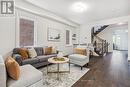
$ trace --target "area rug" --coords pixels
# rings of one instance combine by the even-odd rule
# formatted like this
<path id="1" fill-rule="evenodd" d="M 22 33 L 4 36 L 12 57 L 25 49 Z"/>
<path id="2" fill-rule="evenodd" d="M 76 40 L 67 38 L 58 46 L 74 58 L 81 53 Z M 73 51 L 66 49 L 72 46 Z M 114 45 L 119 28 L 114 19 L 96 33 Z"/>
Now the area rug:
<path id="1" fill-rule="evenodd" d="M 58 81 L 57 78 L 57 73 L 48 73 L 47 75 L 47 67 L 46 67 L 39 69 L 42 73 L 43 71 L 43 87 L 70 87 L 76 82 L 85 74 L 90 70 L 87 68 L 83 68 L 81 71 L 81 68 L 72 64 L 71 63 L 70 68 L 70 73 L 60 73 L 60 77 Z M 67 63 L 65 64 L 60 64 L 60 69 L 61 71 L 68 70 L 69 68 L 68 69 L 68 64 Z M 51 71 L 56 71 L 57 69 L 57 65 L 49 65 L 48 70 Z"/>

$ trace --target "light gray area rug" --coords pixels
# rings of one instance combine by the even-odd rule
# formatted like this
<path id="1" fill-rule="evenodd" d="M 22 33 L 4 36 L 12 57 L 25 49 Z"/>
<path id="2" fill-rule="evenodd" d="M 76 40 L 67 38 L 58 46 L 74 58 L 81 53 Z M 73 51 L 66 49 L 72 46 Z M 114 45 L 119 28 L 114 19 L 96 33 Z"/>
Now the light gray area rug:
<path id="1" fill-rule="evenodd" d="M 81 78 L 84 74 L 88 72 L 90 70 L 87 68 L 83 68 L 83 70 L 81 70 L 81 68 L 72 64 L 70 66 L 70 73 L 60 73 L 60 78 L 61 79 L 57 80 L 57 73 L 48 73 L 47 75 L 47 67 L 46 67 L 39 69 L 39 70 L 43 72 L 43 84 L 44 86 L 42 87 L 70 87 Z M 68 70 L 69 70 L 69 67 L 67 63 L 65 64 L 60 64 L 60 69 L 61 71 Z M 57 65 L 50 65 L 48 68 L 49 71 L 56 71 L 57 69 Z"/>

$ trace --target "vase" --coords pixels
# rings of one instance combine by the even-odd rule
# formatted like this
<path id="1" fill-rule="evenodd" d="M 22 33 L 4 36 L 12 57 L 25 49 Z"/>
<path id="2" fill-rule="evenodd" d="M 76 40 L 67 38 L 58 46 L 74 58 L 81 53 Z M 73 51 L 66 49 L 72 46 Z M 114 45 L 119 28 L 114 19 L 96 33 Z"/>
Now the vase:
<path id="1" fill-rule="evenodd" d="M 57 55 L 58 58 L 62 58 L 63 56 L 63 52 L 61 51 L 59 51 Z"/>

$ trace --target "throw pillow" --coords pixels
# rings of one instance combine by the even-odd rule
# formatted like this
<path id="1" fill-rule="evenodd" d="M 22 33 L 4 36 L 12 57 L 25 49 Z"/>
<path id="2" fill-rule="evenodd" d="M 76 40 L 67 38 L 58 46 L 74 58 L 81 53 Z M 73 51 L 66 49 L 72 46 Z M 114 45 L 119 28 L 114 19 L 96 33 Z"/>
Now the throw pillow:
<path id="1" fill-rule="evenodd" d="M 52 49 L 52 54 L 56 54 L 57 52 L 56 47 L 53 46 Z"/>
<path id="2" fill-rule="evenodd" d="M 43 47 L 34 47 L 35 50 L 37 54 L 37 56 L 39 56 L 43 55 L 44 51 L 43 53 Z"/>
<path id="3" fill-rule="evenodd" d="M 28 59 L 29 55 L 28 57 L 28 52 L 26 48 L 19 48 L 18 51 L 20 55 L 21 55 L 23 60 L 26 59 Z"/>
<path id="4" fill-rule="evenodd" d="M 44 53 L 45 55 L 49 55 L 52 54 L 52 47 L 45 47 L 44 49 Z"/>
<path id="5" fill-rule="evenodd" d="M 10 77 L 15 80 L 18 80 L 20 76 L 20 69 L 19 65 L 12 57 L 8 57 L 5 62 L 6 68 L 7 68 L 7 72 Z"/>
<path id="6" fill-rule="evenodd" d="M 87 55 L 87 53 L 86 49 L 80 48 L 75 48 L 74 50 L 75 54 Z"/>
<path id="7" fill-rule="evenodd" d="M 30 58 L 33 58 L 37 56 L 37 54 L 34 48 L 30 48 L 29 50 L 28 48 L 28 53 Z"/>

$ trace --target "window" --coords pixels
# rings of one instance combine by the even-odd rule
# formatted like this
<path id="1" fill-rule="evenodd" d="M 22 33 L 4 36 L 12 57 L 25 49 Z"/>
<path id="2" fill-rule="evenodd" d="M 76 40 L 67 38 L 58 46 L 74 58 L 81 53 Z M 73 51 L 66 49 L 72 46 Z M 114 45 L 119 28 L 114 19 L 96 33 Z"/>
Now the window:
<path id="1" fill-rule="evenodd" d="M 19 32 L 20 30 L 20 34 L 19 37 L 20 35 L 19 42 L 19 46 L 34 46 L 34 21 L 21 18 L 20 19 L 20 28 Z"/>
<path id="2" fill-rule="evenodd" d="M 66 30 L 66 45 L 69 45 L 67 46 L 72 45 L 72 39 L 71 35 L 72 35 L 70 30 Z"/>

